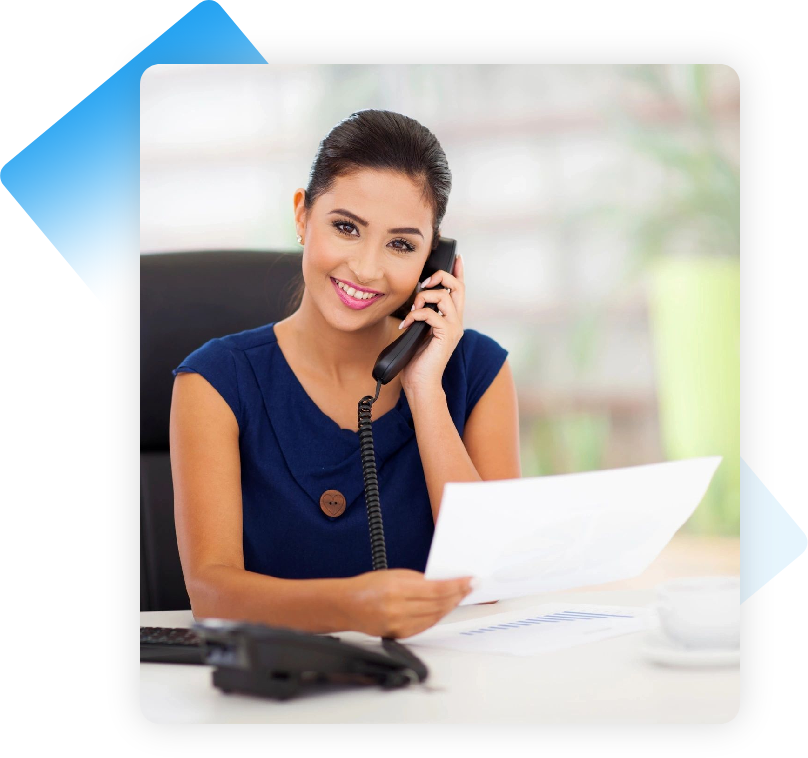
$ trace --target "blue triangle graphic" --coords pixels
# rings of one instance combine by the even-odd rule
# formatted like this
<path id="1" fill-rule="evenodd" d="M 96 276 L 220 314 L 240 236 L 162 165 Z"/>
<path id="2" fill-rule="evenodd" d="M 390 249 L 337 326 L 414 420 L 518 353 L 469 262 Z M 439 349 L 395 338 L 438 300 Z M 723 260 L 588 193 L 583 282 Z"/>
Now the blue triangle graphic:
<path id="1" fill-rule="evenodd" d="M 176 63 L 267 64 L 260 53 L 217 1 L 205 0 L 195 6 L 0 168 L 0 180 L 6 189 L 135 344 L 140 347 L 140 298 L 137 283 L 140 279 L 140 79 L 154 66 Z"/>
<path id="2" fill-rule="evenodd" d="M 745 462 L 741 460 L 740 532 L 741 568 L 741 603 L 774 577 L 804 552 L 808 541 L 805 534 L 777 501 Z"/>

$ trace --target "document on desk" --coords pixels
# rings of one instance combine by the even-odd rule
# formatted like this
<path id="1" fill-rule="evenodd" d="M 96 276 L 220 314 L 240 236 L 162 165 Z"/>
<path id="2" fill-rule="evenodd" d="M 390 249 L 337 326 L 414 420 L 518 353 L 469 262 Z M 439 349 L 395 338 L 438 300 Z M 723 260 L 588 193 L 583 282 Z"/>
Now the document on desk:
<path id="1" fill-rule="evenodd" d="M 715 456 L 585 473 L 506 480 L 446 484 L 425 573 L 429 580 L 473 575 L 479 584 L 460 604 L 465 605 L 610 582 L 635 577 L 645 570 L 699 505 L 722 458 Z"/>
<path id="2" fill-rule="evenodd" d="M 639 607 L 624 607 L 586 604 L 551 604 L 539 605 L 527 610 L 496 614 L 466 621 L 439 625 L 404 640 L 407 645 L 445 648 L 470 652 L 499 653 L 521 656 L 532 656 L 642 630 L 658 625 L 657 618 L 650 609 Z"/>

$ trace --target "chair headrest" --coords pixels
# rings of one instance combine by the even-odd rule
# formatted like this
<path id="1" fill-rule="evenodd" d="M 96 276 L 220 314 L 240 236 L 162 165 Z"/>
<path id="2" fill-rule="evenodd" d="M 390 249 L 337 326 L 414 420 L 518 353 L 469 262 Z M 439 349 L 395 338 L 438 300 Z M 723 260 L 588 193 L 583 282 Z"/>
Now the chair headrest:
<path id="1" fill-rule="evenodd" d="M 289 314 L 290 299 L 302 277 L 302 254 L 271 251 L 238 251 L 234 250 L 141 254 L 141 317 L 140 322 L 141 366 L 141 451 L 167 450 L 169 445 L 169 411 L 174 378 L 171 372 L 187 355 L 210 339 L 253 328 L 284 318 Z"/>

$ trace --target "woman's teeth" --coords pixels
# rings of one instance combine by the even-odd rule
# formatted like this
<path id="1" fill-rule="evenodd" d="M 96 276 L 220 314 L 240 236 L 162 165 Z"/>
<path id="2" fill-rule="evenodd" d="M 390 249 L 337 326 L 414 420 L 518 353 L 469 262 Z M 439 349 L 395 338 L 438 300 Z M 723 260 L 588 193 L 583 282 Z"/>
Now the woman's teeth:
<path id="1" fill-rule="evenodd" d="M 341 281 L 337 281 L 338 286 L 342 289 L 351 297 L 362 300 L 369 299 L 378 296 L 375 294 L 356 290 L 352 287 L 347 286 L 343 283 Z"/>

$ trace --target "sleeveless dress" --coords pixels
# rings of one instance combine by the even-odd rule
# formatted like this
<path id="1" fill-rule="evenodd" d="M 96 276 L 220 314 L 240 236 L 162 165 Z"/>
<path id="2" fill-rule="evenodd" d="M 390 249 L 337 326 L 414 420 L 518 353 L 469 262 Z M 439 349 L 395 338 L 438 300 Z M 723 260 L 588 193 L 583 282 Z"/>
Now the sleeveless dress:
<path id="1" fill-rule="evenodd" d="M 372 570 L 370 542 L 358 432 L 342 428 L 321 410 L 304 389 L 284 357 L 274 333 L 274 322 L 259 327 L 210 340 L 186 357 L 171 373 L 195 372 L 203 376 L 230 406 L 238 422 L 241 465 L 244 569 L 275 577 L 299 579 L 354 576 Z M 396 407 L 373 419 L 373 435 L 388 566 L 424 572 L 434 530 L 431 508 L 410 408 L 402 388 Z M 466 328 L 444 371 L 442 382 L 450 415 L 461 437 L 469 415 L 504 363 L 508 352 L 490 337 Z M 344 499 L 344 512 L 332 518 L 321 506 L 321 498 L 336 490 Z M 370 378 L 368 395 L 375 390 Z"/>

